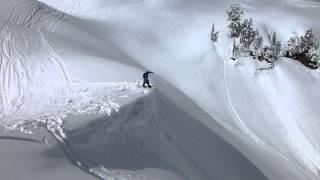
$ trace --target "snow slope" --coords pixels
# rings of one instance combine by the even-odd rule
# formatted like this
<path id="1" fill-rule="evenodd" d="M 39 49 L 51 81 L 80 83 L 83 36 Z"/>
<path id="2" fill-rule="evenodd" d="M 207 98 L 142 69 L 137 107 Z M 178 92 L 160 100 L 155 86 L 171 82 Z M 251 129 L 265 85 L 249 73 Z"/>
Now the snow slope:
<path id="1" fill-rule="evenodd" d="M 274 69 L 267 71 L 255 71 L 260 64 L 255 64 L 249 59 L 242 59 L 235 63 L 229 61 L 232 41 L 227 38 L 225 10 L 232 1 L 191 0 L 186 2 L 181 0 L 153 0 L 149 1 L 127 0 L 116 1 L 96 0 L 64 1 L 44 0 L 51 8 L 33 1 L 23 2 L 15 8 L 15 3 L 5 3 L 8 7 L 2 19 L 11 19 L 4 21 L 1 35 L 2 48 L 1 69 L 1 123 L 15 126 L 17 117 L 44 112 L 58 94 L 69 94 L 73 91 L 74 83 L 102 83 L 118 81 L 133 81 L 140 78 L 140 73 L 146 69 L 156 72 L 154 79 L 157 87 L 156 98 L 151 100 L 156 104 L 162 101 L 175 104 L 175 108 L 182 111 L 173 112 L 169 109 L 162 111 L 165 106 L 161 104 L 149 110 L 158 116 L 173 116 L 163 119 L 133 118 L 132 123 L 128 123 L 126 118 L 119 118 L 111 113 L 106 122 L 99 120 L 94 121 L 89 117 L 83 121 L 92 122 L 83 128 L 72 130 L 73 146 L 78 147 L 81 154 L 100 164 L 112 167 L 123 168 L 159 168 L 175 172 L 191 179 L 229 179 L 234 178 L 261 179 L 265 178 L 279 180 L 320 179 L 319 118 L 319 73 L 308 70 L 298 63 L 287 59 L 281 59 Z M 242 0 L 241 4 L 247 15 L 254 17 L 254 21 L 264 36 L 275 30 L 283 42 L 294 34 L 300 34 L 306 29 L 312 27 L 319 38 L 319 10 L 317 1 L 254 1 Z M 211 143 L 198 144 L 199 149 L 189 149 L 192 145 L 187 145 L 192 137 L 215 139 L 212 134 L 216 134 L 238 151 L 223 154 L 226 148 L 215 149 Z M 114 142 L 139 141 L 150 145 L 135 151 L 130 151 L 137 148 L 136 142 L 129 147 L 119 143 L 117 147 L 123 151 L 132 153 L 132 161 L 124 161 L 114 149 L 108 149 Z M 211 133 L 196 136 L 203 130 L 184 130 L 178 127 L 183 126 L 182 119 L 189 119 L 191 123 L 189 129 L 199 122 Z M 219 42 L 210 45 L 209 34 L 212 22 L 220 32 Z M 202 160 L 206 157 L 219 158 L 222 154 L 225 158 L 235 156 L 239 158 L 229 160 L 223 159 L 226 164 Z M 135 131 L 136 126 L 150 127 L 156 125 L 154 121 L 163 123 L 157 131 L 139 129 Z M 170 144 L 170 137 L 165 135 L 167 131 L 177 133 L 179 144 Z M 82 137 L 90 134 L 96 135 L 89 144 L 82 141 Z M 101 158 L 106 151 L 115 154 L 114 159 Z M 147 157 L 156 158 L 155 164 L 141 159 Z M 255 169 L 248 161 L 241 158 L 240 152 L 260 170 Z M 134 101 L 132 105 L 124 108 L 133 109 L 139 105 Z M 94 143 L 97 139 L 106 142 L 102 145 Z M 96 132 L 100 124 L 107 127 Z M 144 97 L 143 103 L 148 103 L 150 97 Z M 99 155 L 86 154 L 92 150 Z M 235 169 L 230 166 L 231 162 L 237 165 Z M 152 149 L 151 155 L 144 151 Z M 152 107 L 143 106 L 144 111 Z M 243 167 L 251 168 L 239 171 Z M 197 156 L 201 150 L 205 152 Z M 177 159 L 169 157 L 177 155 Z M 78 91 L 74 94 L 82 94 Z M 231 149 L 228 145 L 222 145 Z"/>
<path id="2" fill-rule="evenodd" d="M 52 180 L 59 179 L 63 180 L 74 179 L 79 179 L 94 180 L 95 178 L 85 172 L 81 171 L 76 167 L 70 164 L 62 149 L 57 147 L 57 141 L 45 131 L 41 129 L 34 130 L 32 135 L 28 135 L 14 132 L 6 133 L 0 132 L 0 154 L 1 164 L 0 162 L 1 179 L 14 180 L 25 179 L 44 180 L 42 179 Z M 49 144 L 43 143 L 41 139 L 45 137 L 48 139 Z"/>
<path id="3" fill-rule="evenodd" d="M 73 148 L 77 150 L 81 157 L 85 157 L 89 159 L 97 165 L 102 165 L 114 169 L 129 169 L 136 170 L 148 168 L 153 168 L 169 170 L 184 177 L 183 179 L 246 179 L 268 179 L 238 152 L 223 140 L 178 107 L 170 102 L 163 94 L 156 89 L 147 96 L 144 96 L 129 104 L 121 106 L 119 112 L 112 114 L 108 117 L 101 116 L 89 118 L 92 122 L 70 132 L 68 140 Z M 72 119 L 77 119 L 77 117 L 72 117 Z M 212 153 L 212 157 L 207 155 Z"/>
<path id="4" fill-rule="evenodd" d="M 55 27 L 64 17 L 64 15 L 51 10 L 48 6 L 34 2 L 22 2 L 15 7 L 8 20 L 4 21 L 1 26 L 1 97 L 0 118 L 10 117 L 19 110 L 27 111 L 24 102 L 32 102 L 34 109 L 40 108 L 36 104 L 35 96 L 39 96 L 48 97 L 57 96 L 57 85 L 66 85 L 71 82 L 70 77 L 62 60 L 52 49 L 41 33 L 41 30 L 53 31 Z"/>

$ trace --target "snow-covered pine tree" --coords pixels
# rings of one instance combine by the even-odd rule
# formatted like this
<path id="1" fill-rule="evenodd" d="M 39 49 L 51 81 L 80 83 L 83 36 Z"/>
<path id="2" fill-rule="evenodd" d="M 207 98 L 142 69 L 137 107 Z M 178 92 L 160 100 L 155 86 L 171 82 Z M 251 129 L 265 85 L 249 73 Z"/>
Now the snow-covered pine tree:
<path id="1" fill-rule="evenodd" d="M 274 32 L 269 36 L 270 42 L 270 47 L 272 51 L 273 56 L 277 55 L 276 54 L 276 49 L 277 37 L 276 32 Z"/>
<path id="2" fill-rule="evenodd" d="M 280 41 L 277 40 L 277 36 L 276 32 L 274 32 L 270 35 L 272 36 L 269 36 L 270 40 L 270 48 L 272 52 L 272 56 L 274 61 L 277 60 L 278 60 L 280 53 L 281 45 Z"/>
<path id="3" fill-rule="evenodd" d="M 301 44 L 302 52 L 304 53 L 308 53 L 308 52 L 315 44 L 315 39 L 313 34 L 312 29 L 310 29 L 306 31 L 304 35 L 304 36 L 301 37 Z"/>
<path id="4" fill-rule="evenodd" d="M 230 30 L 230 35 L 232 38 L 237 37 L 239 37 L 241 30 L 241 17 L 243 13 L 243 11 L 241 9 L 239 4 L 237 3 L 231 5 L 229 10 L 227 11 L 228 19 L 228 20 L 230 24 L 228 26 Z"/>
<path id="5" fill-rule="evenodd" d="M 251 44 L 253 43 L 255 36 L 255 31 L 253 29 L 253 23 L 252 18 L 248 18 L 250 19 L 245 19 L 241 26 L 242 28 L 240 36 L 240 43 L 241 53 L 244 55 L 248 55 L 250 52 Z"/>
<path id="6" fill-rule="evenodd" d="M 272 51 L 269 46 L 264 46 L 263 49 L 262 53 L 263 55 L 263 59 L 268 61 L 271 57 L 272 59 Z"/>
<path id="7" fill-rule="evenodd" d="M 211 31 L 211 40 L 212 42 L 216 42 L 218 39 L 219 30 L 218 32 L 215 32 L 215 27 L 213 23 Z"/>
<path id="8" fill-rule="evenodd" d="M 259 32 L 257 28 L 254 33 L 254 37 L 253 41 L 251 45 L 251 50 L 253 54 L 255 60 L 258 57 L 260 49 L 261 49 L 261 46 L 263 41 L 262 37 L 261 37 Z"/>
<path id="9" fill-rule="evenodd" d="M 301 52 L 301 47 L 299 46 L 300 42 L 299 44 L 300 38 L 298 37 L 293 37 L 289 39 L 286 45 L 283 49 L 282 51 L 282 55 L 289 58 L 293 58 L 295 56 L 300 52 Z"/>
<path id="10" fill-rule="evenodd" d="M 310 49 L 307 54 L 307 56 L 313 64 L 313 65 L 317 67 L 313 67 L 315 68 L 319 68 L 320 66 L 320 48 L 319 41 L 316 41 L 312 47 Z"/>
<path id="11" fill-rule="evenodd" d="M 276 53 L 275 51 L 276 55 L 276 60 L 278 60 L 280 58 L 281 54 L 281 48 L 282 46 L 281 41 L 277 41 L 276 46 Z"/>
<path id="12" fill-rule="evenodd" d="M 282 53 L 285 57 L 288 57 L 299 61 L 306 66 L 313 69 L 319 67 L 319 56 L 320 58 L 319 51 L 319 44 L 318 40 L 314 37 L 312 30 L 313 29 L 308 29 L 303 36 L 291 38 L 288 42 L 287 46 L 284 49 Z"/>

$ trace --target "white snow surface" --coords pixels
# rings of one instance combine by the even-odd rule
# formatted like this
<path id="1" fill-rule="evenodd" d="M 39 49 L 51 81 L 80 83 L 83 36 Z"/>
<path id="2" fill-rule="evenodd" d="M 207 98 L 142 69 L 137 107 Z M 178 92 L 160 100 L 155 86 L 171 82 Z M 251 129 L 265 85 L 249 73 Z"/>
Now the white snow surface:
<path id="1" fill-rule="evenodd" d="M 118 178 L 129 179 L 150 179 L 150 177 L 162 179 L 229 179 L 320 180 L 320 120 L 319 94 L 320 74 L 316 71 L 307 69 L 299 63 L 282 57 L 272 70 L 257 71 L 266 64 L 253 62 L 251 58 L 243 58 L 235 62 L 230 61 L 232 42 L 227 36 L 226 10 L 232 1 L 216 0 L 79 0 L 7 1 L 1 0 L 0 15 L 2 21 L 0 58 L 0 129 L 28 132 L 45 125 L 49 131 L 61 144 L 75 165 L 99 178 L 106 179 Z M 264 36 L 275 30 L 283 43 L 291 36 L 302 33 L 313 26 L 316 37 L 320 37 L 319 10 L 320 2 L 299 0 L 267 1 L 241 0 L 240 4 Z M 153 81 L 156 85 L 156 90 L 146 90 L 139 87 L 137 81 L 144 70 L 154 71 Z M 220 32 L 218 42 L 212 45 L 208 39 L 212 22 Z"/>

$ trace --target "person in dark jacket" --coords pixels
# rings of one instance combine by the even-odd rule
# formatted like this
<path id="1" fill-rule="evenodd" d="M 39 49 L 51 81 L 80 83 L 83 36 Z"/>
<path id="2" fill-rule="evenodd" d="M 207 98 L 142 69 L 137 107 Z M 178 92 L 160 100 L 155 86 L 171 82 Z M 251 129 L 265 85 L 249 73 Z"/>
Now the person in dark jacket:
<path id="1" fill-rule="evenodd" d="M 150 84 L 149 78 L 149 74 L 154 73 L 152 72 L 148 71 L 144 73 L 143 76 L 143 87 L 146 88 L 146 87 L 151 88 L 152 86 Z"/>

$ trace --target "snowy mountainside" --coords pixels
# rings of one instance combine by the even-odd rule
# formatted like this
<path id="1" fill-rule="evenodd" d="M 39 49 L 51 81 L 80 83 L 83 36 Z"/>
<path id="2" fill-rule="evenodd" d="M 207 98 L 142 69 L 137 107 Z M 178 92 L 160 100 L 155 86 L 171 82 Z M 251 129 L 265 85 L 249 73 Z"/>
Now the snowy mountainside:
<path id="1" fill-rule="evenodd" d="M 230 60 L 232 41 L 227 35 L 226 10 L 232 1 L 191 0 L 186 2 L 181 0 L 123 1 L 85 0 L 79 1 L 42 1 L 51 7 L 35 1 L 24 2 L 7 12 L 14 17 L 3 24 L 1 62 L 9 65 L 0 67 L 2 75 L 1 88 L 1 123 L 9 121 L 12 126 L 18 125 L 11 119 L 18 114 L 41 114 L 60 93 L 78 95 L 83 93 L 82 88 L 79 92 L 73 83 L 102 83 L 118 81 L 133 81 L 140 78 L 140 73 L 147 69 L 155 72 L 154 81 L 158 91 L 165 95 L 155 98 L 157 102 L 168 97 L 166 101 L 174 104 L 182 111 L 170 112 L 171 117 L 166 119 L 181 119 L 182 114 L 187 113 L 191 118 L 191 122 L 197 121 L 229 143 L 259 169 L 244 170 L 243 179 L 259 174 L 257 179 L 264 179 L 259 170 L 269 179 L 300 180 L 317 180 L 320 176 L 320 138 L 319 107 L 317 103 L 320 99 L 318 91 L 320 80 L 319 73 L 305 68 L 298 62 L 282 57 L 273 69 L 264 71 L 257 70 L 266 64 L 253 62 L 251 58 L 242 58 L 234 62 Z M 222 165 L 209 162 L 202 163 L 203 157 L 196 156 L 196 150 L 169 145 L 164 135 L 157 136 L 144 129 L 135 133 L 135 123 L 145 122 L 144 127 L 156 125 L 155 121 L 151 121 L 139 111 L 143 115 L 132 122 L 124 122 L 111 114 L 108 122 L 96 121 L 107 127 L 102 129 L 89 123 L 87 127 L 74 130 L 73 147 L 82 146 L 81 138 L 89 134 L 95 134 L 97 139 L 92 138 L 92 145 L 84 144 L 84 149 L 79 148 L 85 156 L 90 156 L 85 152 L 92 150 L 99 151 L 100 155 L 115 141 L 122 142 L 118 133 L 125 135 L 124 139 L 133 136 L 135 141 L 152 142 L 144 139 L 146 135 L 156 139 L 159 144 L 151 144 L 156 147 L 160 144 L 170 148 L 162 150 L 161 160 L 182 152 L 181 160 L 173 159 L 168 164 L 175 167 L 171 171 L 177 170 L 186 176 L 201 179 L 210 179 L 217 177 L 228 179 L 225 171 L 219 169 L 213 172 L 222 175 L 207 174 L 212 167 Z M 240 5 L 253 20 L 264 37 L 276 30 L 282 43 L 293 35 L 299 35 L 310 27 L 314 28 L 315 34 L 319 38 L 318 8 L 319 2 L 313 1 L 252 1 L 242 0 Z M 175 127 L 174 131 L 180 132 L 181 121 L 174 126 L 169 120 L 156 119 L 157 124 L 164 122 L 169 124 L 160 126 L 160 131 L 169 131 L 171 125 Z M 210 44 L 209 36 L 212 22 L 220 32 L 218 42 Z M 216 158 L 223 150 L 216 150 L 205 143 L 198 146 L 204 148 L 211 147 L 212 152 L 204 151 L 204 156 Z M 108 103 L 110 99 L 94 97 L 100 102 L 83 110 L 94 115 L 99 103 Z M 161 111 L 162 106 L 155 106 L 151 111 L 159 117 L 168 111 Z M 229 166 L 229 160 L 226 168 L 232 176 L 237 177 L 241 172 Z M 81 102 L 88 102 L 86 98 L 80 98 L 74 109 L 81 109 Z M 89 157 L 107 165 L 108 158 Z M 113 94 L 107 85 L 99 94 Z M 190 128 L 185 137 L 194 136 L 197 132 Z M 59 107 L 67 107 L 74 102 L 66 100 L 66 104 L 58 103 Z M 98 139 L 107 142 L 101 147 L 93 142 Z M 235 164 L 246 164 L 251 167 L 247 161 L 236 159 Z M 170 168 L 155 163 L 147 166 L 157 166 L 152 168 Z M 236 151 L 227 155 L 240 157 Z M 126 91 L 123 96 L 136 96 Z M 181 135 L 179 142 L 188 143 Z M 147 103 L 149 97 L 143 97 L 143 103 Z M 115 128 L 109 133 L 108 125 Z M 198 139 L 203 139 L 207 135 L 199 135 Z M 116 136 L 115 140 L 110 137 L 115 132 Z M 151 158 L 148 152 L 143 157 Z M 160 154 L 151 154 L 152 159 Z M 138 87 L 134 92 L 142 92 Z M 147 151 L 149 147 L 137 151 Z M 151 106 L 142 106 L 146 110 Z M 40 107 L 30 109 L 36 105 Z"/>
<path id="2" fill-rule="evenodd" d="M 35 101 L 35 99 L 40 93 L 43 97 L 58 96 L 55 92 L 58 85 L 66 85 L 71 82 L 70 77 L 63 62 L 56 53 L 52 49 L 41 33 L 41 30 L 53 31 L 55 27 L 64 17 L 64 15 L 53 10 L 46 5 L 35 2 L 30 2 L 26 3 L 22 3 L 15 7 L 8 21 L 3 22 L 1 30 L 1 96 L 0 100 L 2 105 L 0 108 L 1 118 L 5 118 L 14 114 L 20 109 L 27 111 L 24 102 L 33 102 L 34 109 L 37 109 L 36 104 L 40 102 Z"/>

